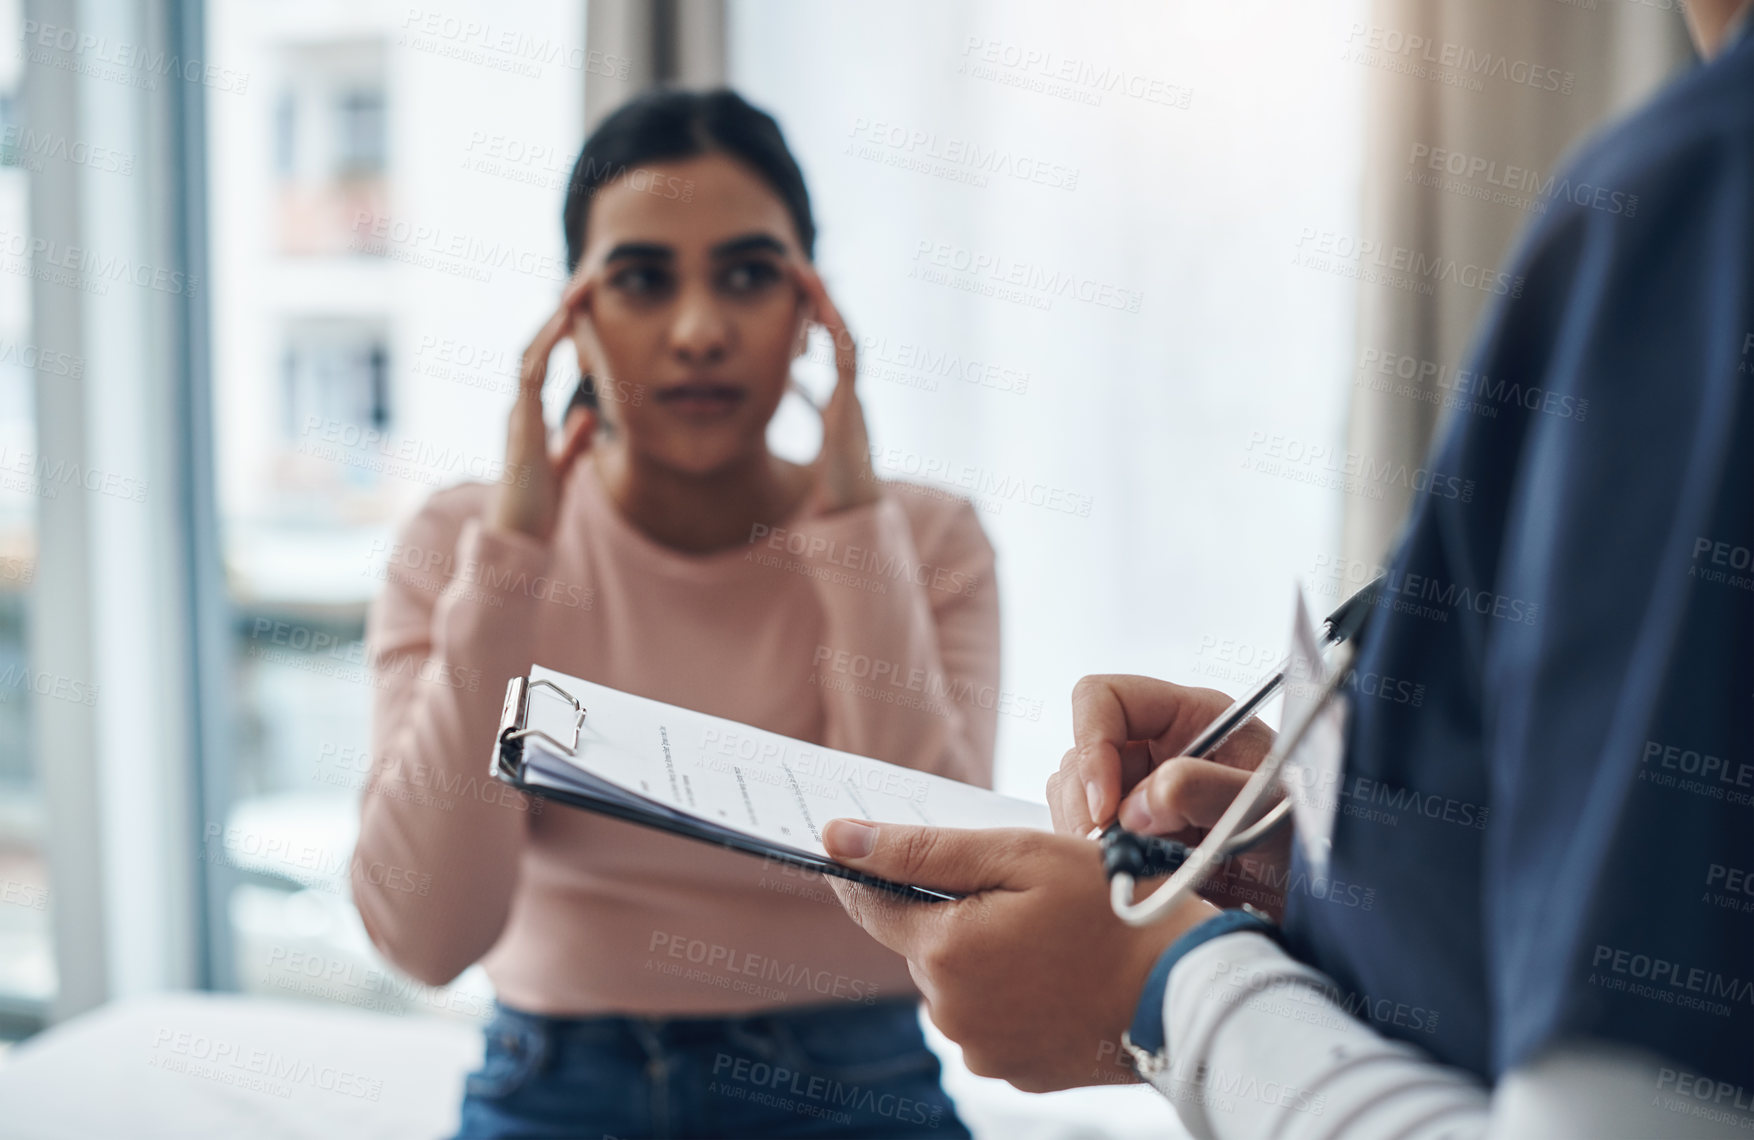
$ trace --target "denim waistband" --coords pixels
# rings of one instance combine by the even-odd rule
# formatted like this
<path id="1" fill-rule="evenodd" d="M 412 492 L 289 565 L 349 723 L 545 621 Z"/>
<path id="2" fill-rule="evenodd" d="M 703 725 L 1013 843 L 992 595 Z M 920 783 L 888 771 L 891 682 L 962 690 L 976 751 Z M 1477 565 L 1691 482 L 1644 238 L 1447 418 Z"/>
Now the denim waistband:
<path id="1" fill-rule="evenodd" d="M 876 1003 L 840 1006 L 813 1005 L 706 1017 L 675 1017 L 620 1014 L 573 1016 L 553 1016 L 520 1009 L 495 1000 L 495 1014 L 485 1031 L 507 1042 L 516 1039 L 520 1048 L 563 1065 L 567 1054 L 577 1056 L 603 1050 L 638 1050 L 654 1060 L 672 1053 L 732 1048 L 741 1056 L 779 1060 L 828 1048 L 831 1052 L 850 1051 L 845 1059 L 874 1079 L 889 1067 L 887 1053 L 903 1066 L 914 1063 L 923 1047 L 918 1028 L 918 1002 L 914 999 L 885 999 Z M 896 1056 L 890 1052 L 902 1040 L 911 1040 L 914 1053 Z M 867 1041 L 879 1055 L 857 1056 Z"/>
<path id="2" fill-rule="evenodd" d="M 584 1037 L 619 1037 L 631 1032 L 652 1032 L 679 1043 L 692 1039 L 710 1039 L 734 1030 L 781 1025 L 813 1033 L 832 1032 L 843 1026 L 849 1030 L 865 1028 L 877 1021 L 917 1017 L 918 1001 L 912 998 L 888 998 L 868 1004 L 815 1005 L 758 1010 L 747 1013 L 694 1017 L 628 1014 L 576 1015 L 550 1015 L 524 1010 L 495 999 L 493 1020 L 556 1034 Z"/>

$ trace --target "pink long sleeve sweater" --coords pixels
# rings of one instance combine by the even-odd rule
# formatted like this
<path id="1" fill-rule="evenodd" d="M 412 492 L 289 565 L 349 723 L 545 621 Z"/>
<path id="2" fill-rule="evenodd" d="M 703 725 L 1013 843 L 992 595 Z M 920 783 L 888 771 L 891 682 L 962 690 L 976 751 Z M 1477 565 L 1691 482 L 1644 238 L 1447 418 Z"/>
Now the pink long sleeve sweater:
<path id="1" fill-rule="evenodd" d="M 905 962 L 856 928 L 818 877 L 512 792 L 486 774 L 507 679 L 537 665 L 814 742 L 990 787 L 998 698 L 998 614 L 993 551 L 967 502 L 913 485 L 886 483 L 876 504 L 777 525 L 737 548 L 695 557 L 659 545 L 622 518 L 588 460 L 569 475 L 557 532 L 547 544 L 486 525 L 492 487 L 471 483 L 436 493 L 403 531 L 367 626 L 374 680 L 373 773 L 364 795 L 351 887 L 368 933 L 388 959 L 420 981 L 441 985 L 480 959 L 503 1002 L 545 1014 L 707 1015 L 915 994 Z"/>

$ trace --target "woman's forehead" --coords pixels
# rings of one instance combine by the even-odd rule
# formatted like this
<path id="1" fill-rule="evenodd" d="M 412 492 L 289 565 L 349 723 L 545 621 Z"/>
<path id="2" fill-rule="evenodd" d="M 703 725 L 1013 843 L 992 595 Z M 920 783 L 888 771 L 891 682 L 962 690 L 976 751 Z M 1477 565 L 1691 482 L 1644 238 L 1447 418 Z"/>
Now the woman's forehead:
<path id="1" fill-rule="evenodd" d="M 587 217 L 585 261 L 599 259 L 614 245 L 630 242 L 670 245 L 679 255 L 707 252 L 726 241 L 752 233 L 769 232 L 791 252 L 798 252 L 799 239 L 789 211 L 774 189 L 747 167 L 722 154 L 707 154 L 686 159 L 643 163 L 605 182 L 594 194 Z"/>

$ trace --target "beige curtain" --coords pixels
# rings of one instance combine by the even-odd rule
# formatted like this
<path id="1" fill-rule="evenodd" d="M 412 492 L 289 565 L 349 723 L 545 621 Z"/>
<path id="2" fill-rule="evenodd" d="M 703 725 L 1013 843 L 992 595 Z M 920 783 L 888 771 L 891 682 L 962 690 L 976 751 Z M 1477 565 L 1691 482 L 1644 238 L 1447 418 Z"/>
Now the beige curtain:
<path id="1" fill-rule="evenodd" d="M 586 0 L 587 49 L 603 64 L 587 69 L 584 94 L 587 130 L 592 127 L 633 93 L 658 83 L 697 88 L 723 84 L 726 75 L 725 0 Z"/>
<path id="2" fill-rule="evenodd" d="M 1528 184 L 1524 170 L 1543 180 L 1557 174 L 1566 151 L 1595 128 L 1640 102 L 1692 58 L 1679 8 L 1612 0 L 1374 0 L 1369 26 L 1354 29 L 1347 56 L 1367 69 L 1368 122 L 1360 240 L 1497 271 L 1534 210 L 1477 196 Z M 1440 281 L 1428 296 L 1378 283 L 1361 283 L 1347 447 L 1373 464 L 1422 462 L 1444 413 L 1436 400 L 1449 391 L 1412 361 L 1454 370 L 1464 366 L 1470 338 L 1491 295 L 1478 289 Z M 1410 500 L 1406 491 L 1375 500 L 1349 495 L 1344 514 L 1342 547 L 1347 557 L 1377 566 L 1394 538 Z M 1370 388 L 1384 363 L 1412 374 L 1421 397 Z M 1441 149 L 1444 172 L 1431 170 L 1432 154 Z M 1439 185 L 1421 184 L 1409 175 L 1442 179 Z M 1489 53 L 1505 65 L 1484 62 Z"/>

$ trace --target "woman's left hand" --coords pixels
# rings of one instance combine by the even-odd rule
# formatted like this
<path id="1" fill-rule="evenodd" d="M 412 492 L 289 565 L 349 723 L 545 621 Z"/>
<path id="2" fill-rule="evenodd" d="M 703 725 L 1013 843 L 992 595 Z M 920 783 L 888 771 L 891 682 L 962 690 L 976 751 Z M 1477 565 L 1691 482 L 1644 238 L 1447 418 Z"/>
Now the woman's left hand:
<path id="1" fill-rule="evenodd" d="M 832 395 L 821 411 L 823 427 L 821 451 L 812 467 L 816 482 L 813 505 L 816 513 L 829 513 L 866 505 L 878 500 L 878 486 L 872 466 L 866 424 L 855 389 L 856 373 L 856 344 L 815 269 L 801 263 L 794 268 L 800 291 L 811 308 L 814 321 L 826 329 L 834 340 L 837 380 Z"/>

